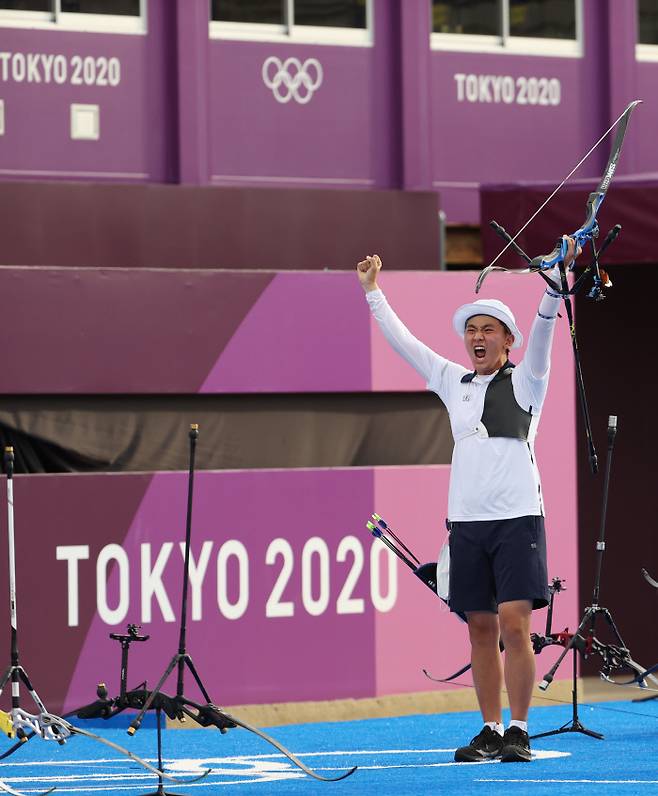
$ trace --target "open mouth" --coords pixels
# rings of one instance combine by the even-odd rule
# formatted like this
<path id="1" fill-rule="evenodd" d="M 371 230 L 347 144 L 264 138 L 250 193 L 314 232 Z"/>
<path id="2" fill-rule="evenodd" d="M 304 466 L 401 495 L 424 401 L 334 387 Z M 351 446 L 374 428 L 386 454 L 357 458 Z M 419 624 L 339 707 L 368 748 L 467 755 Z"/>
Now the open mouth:
<path id="1" fill-rule="evenodd" d="M 475 346 L 473 350 L 475 355 L 476 359 L 482 359 L 485 357 L 486 353 L 486 349 L 482 346 Z"/>

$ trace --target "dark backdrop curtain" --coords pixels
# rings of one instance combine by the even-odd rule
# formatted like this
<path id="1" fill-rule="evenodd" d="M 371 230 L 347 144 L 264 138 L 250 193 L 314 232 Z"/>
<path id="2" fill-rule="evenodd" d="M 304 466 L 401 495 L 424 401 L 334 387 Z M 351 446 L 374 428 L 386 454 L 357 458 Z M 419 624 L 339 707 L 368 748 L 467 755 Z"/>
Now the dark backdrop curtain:
<path id="1" fill-rule="evenodd" d="M 16 472 L 134 471 L 185 469 L 188 465 L 187 433 L 191 422 L 201 425 L 195 463 L 201 469 L 216 469 L 445 464 L 450 462 L 453 444 L 447 412 L 439 399 L 430 393 L 173 396 L 0 396 L 0 441 L 15 448 Z"/>

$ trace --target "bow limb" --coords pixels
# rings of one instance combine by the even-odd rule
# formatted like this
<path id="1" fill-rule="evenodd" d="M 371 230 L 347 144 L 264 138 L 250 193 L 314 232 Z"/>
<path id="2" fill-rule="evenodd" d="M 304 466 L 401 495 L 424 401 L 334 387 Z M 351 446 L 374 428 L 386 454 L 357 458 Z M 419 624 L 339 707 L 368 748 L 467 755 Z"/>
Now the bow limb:
<path id="1" fill-rule="evenodd" d="M 646 569 L 642 569 L 642 574 L 645 579 L 649 584 L 650 585 L 655 588 L 658 589 L 658 581 L 651 577 Z"/>
<path id="2" fill-rule="evenodd" d="M 189 784 L 197 782 L 205 778 L 212 770 L 207 768 L 201 775 L 190 778 L 181 778 L 166 773 L 157 768 L 141 758 L 126 748 L 88 730 L 66 723 L 72 735 L 81 735 L 104 744 L 130 759 L 156 776 L 163 779 L 180 784 Z"/>
<path id="3" fill-rule="evenodd" d="M 215 726 L 224 734 L 228 729 L 238 726 L 251 732 L 273 746 L 302 771 L 306 774 L 320 781 L 336 781 L 344 779 L 354 773 L 357 767 L 352 768 L 335 777 L 324 777 L 305 765 L 302 761 L 279 742 L 260 729 L 233 715 L 212 703 L 201 704 L 185 698 L 180 704 L 181 712 L 189 717 L 203 727 Z"/>
<path id="4" fill-rule="evenodd" d="M 601 679 L 612 684 L 620 686 L 634 686 L 645 690 L 658 691 L 658 678 L 654 676 L 654 672 L 658 671 L 658 663 L 646 670 L 642 665 L 637 663 L 629 657 L 625 662 L 626 667 L 635 672 L 635 676 L 628 680 L 620 681 L 616 680 L 608 673 L 601 671 L 600 674 Z M 654 686 L 653 688 L 645 682 L 648 678 Z"/>
<path id="5" fill-rule="evenodd" d="M 241 727 L 253 733 L 273 746 L 277 749 L 295 765 L 306 774 L 317 780 L 326 782 L 333 781 L 338 781 L 346 778 L 352 774 L 357 770 L 356 766 L 352 767 L 336 777 L 326 777 L 319 774 L 307 766 L 295 755 L 287 749 L 279 742 L 261 730 L 230 714 L 225 711 L 221 710 L 221 712 L 228 720 Z"/>
<path id="6" fill-rule="evenodd" d="M 463 674 L 469 671 L 472 667 L 471 661 L 469 662 L 460 669 L 448 677 L 442 678 L 435 678 L 427 669 L 422 669 L 424 675 L 429 679 L 435 682 L 448 683 L 454 680 Z M 499 649 L 501 653 L 504 651 L 504 646 L 502 641 L 499 641 Z M 465 617 L 463 617 L 465 621 Z"/>
<path id="7" fill-rule="evenodd" d="M 476 285 L 477 294 L 486 276 L 493 270 L 514 270 L 500 267 L 496 269 L 492 268 L 500 258 L 551 200 L 591 154 L 616 126 L 617 130 L 609 158 L 598 186 L 588 197 L 585 222 L 570 237 L 574 238 L 576 245 L 581 247 L 598 234 L 597 215 L 614 175 L 620 155 L 629 119 L 633 109 L 643 100 L 633 100 L 626 108 L 540 206 L 503 248 L 487 267 L 481 272 Z M 562 238 L 551 253 L 533 258 L 528 269 L 524 269 L 523 273 L 529 273 L 550 268 L 563 261 L 566 254 L 566 242 Z"/>
<path id="8" fill-rule="evenodd" d="M 547 646 L 556 645 L 565 646 L 568 641 L 571 637 L 565 632 L 552 634 L 547 631 L 547 635 L 542 635 L 534 632 L 530 634 L 530 639 L 534 654 L 537 655 Z M 469 662 L 456 672 L 445 678 L 440 678 L 434 677 L 427 669 L 422 669 L 423 674 L 429 679 L 435 682 L 448 683 L 454 680 L 471 669 L 471 663 Z M 499 649 L 501 653 L 504 651 L 504 644 L 499 640 Z M 554 588 L 552 594 L 556 593 Z"/>
<path id="9" fill-rule="evenodd" d="M 482 270 L 478 276 L 475 289 L 476 295 L 480 290 L 482 285 L 489 274 L 495 271 L 504 272 L 515 275 L 534 273 L 542 269 L 535 267 L 531 267 L 524 269 L 509 269 L 503 266 L 489 265 Z"/>
<path id="10" fill-rule="evenodd" d="M 12 796 L 25 796 L 25 794 L 12 788 L 4 782 L 5 781 L 0 780 L 0 794 L 8 793 Z M 47 790 L 39 793 L 38 796 L 46 796 L 56 790 L 55 785 Z"/>
<path id="11" fill-rule="evenodd" d="M 208 768 L 202 775 L 192 778 L 180 778 L 163 772 L 126 748 L 108 739 L 87 730 L 71 724 L 62 718 L 49 714 L 42 714 L 43 720 L 55 726 L 63 727 L 70 735 L 81 735 L 90 739 L 101 743 L 124 755 L 156 776 L 172 782 L 190 784 L 198 781 L 204 778 L 211 772 Z"/>
<path id="12" fill-rule="evenodd" d="M 30 723 L 34 730 L 25 736 L 25 741 L 37 734 L 35 727 L 39 730 L 38 734 L 45 738 L 55 739 L 59 736 L 64 740 L 76 735 L 81 735 L 103 744 L 125 756 L 156 776 L 180 784 L 189 784 L 197 782 L 205 777 L 210 773 L 210 768 L 199 776 L 192 778 L 181 778 L 163 772 L 126 748 L 86 729 L 73 725 L 65 719 L 54 714 L 43 712 L 35 716 L 22 712 L 24 716 L 34 720 Z M 24 741 L 19 741 L 0 757 L 1 759 L 9 755 L 21 747 Z M 2 791 L 0 786 L 0 796 Z"/>
<path id="13" fill-rule="evenodd" d="M 448 683 L 454 680 L 471 669 L 472 667 L 470 662 L 465 665 L 459 670 L 451 675 L 445 678 L 437 678 L 432 675 L 428 670 L 422 669 L 423 674 L 430 680 L 434 682 L 444 683 Z"/>
<path id="14" fill-rule="evenodd" d="M 586 217 L 584 222 L 570 237 L 574 239 L 576 246 L 583 248 L 585 243 L 598 235 L 598 225 L 597 216 L 613 177 L 616 170 L 631 113 L 641 100 L 632 101 L 616 121 L 617 129 L 608 161 L 604 170 L 603 175 L 595 191 L 589 194 L 586 206 Z M 561 245 L 556 247 L 549 255 L 533 260 L 533 263 L 538 260 L 537 265 L 543 269 L 551 267 L 563 261 L 566 251 L 565 242 L 563 238 Z"/>

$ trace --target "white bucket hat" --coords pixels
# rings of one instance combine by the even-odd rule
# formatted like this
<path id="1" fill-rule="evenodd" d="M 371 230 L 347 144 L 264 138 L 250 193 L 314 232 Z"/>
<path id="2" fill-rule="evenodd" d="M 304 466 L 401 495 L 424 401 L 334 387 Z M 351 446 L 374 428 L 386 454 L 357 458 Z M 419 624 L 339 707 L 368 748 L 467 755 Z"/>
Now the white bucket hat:
<path id="1" fill-rule="evenodd" d="M 459 337 L 463 338 L 468 319 L 476 315 L 486 315 L 494 317 L 506 325 L 514 337 L 512 348 L 522 347 L 523 341 L 523 336 L 516 325 L 514 315 L 508 306 L 496 299 L 482 299 L 474 302 L 460 306 L 456 311 L 453 317 L 453 326 Z"/>

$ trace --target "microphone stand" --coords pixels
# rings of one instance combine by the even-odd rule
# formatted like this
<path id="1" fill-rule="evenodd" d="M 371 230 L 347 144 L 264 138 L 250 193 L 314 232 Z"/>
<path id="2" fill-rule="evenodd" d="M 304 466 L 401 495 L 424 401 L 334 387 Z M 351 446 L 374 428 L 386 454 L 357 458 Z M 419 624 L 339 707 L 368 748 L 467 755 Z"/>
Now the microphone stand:
<path id="1" fill-rule="evenodd" d="M 572 687 L 572 716 L 571 721 L 566 723 L 559 728 L 530 736 L 533 739 L 541 738 L 569 732 L 578 732 L 597 739 L 604 739 L 604 735 L 595 731 L 588 729 L 581 723 L 578 713 L 577 666 L 577 657 L 578 647 L 573 643 L 571 647 L 573 654 Z M 564 653 L 561 657 L 563 659 Z"/>
<path id="2" fill-rule="evenodd" d="M 162 703 L 157 699 L 160 695 L 162 687 L 174 668 L 178 668 L 176 696 L 172 702 L 184 701 L 184 666 L 189 668 L 206 702 L 210 704 L 211 700 L 186 649 L 186 626 L 189 573 L 192 507 L 195 450 L 199 432 L 198 425 L 192 424 L 189 432 L 190 452 L 184 566 L 181 615 L 178 652 L 174 655 L 154 690 L 148 692 L 142 707 L 128 729 L 128 734 L 132 736 L 140 728 L 146 711 L 153 707 L 156 711 L 158 769 L 163 772 L 162 749 Z M 162 777 L 160 777 L 157 790 L 144 796 L 181 796 L 164 790 Z M 236 726 L 228 724 L 219 728 L 226 733 L 226 726 Z M 122 677 L 122 692 L 126 680 Z M 126 648 L 125 663 L 127 669 L 127 649 Z M 122 656 L 122 675 L 124 667 L 124 660 Z M 184 714 L 178 717 L 184 720 Z M 127 695 L 123 692 L 123 698 Z"/>
<path id="3" fill-rule="evenodd" d="M 586 607 L 579 626 L 550 670 L 539 685 L 539 690 L 546 691 L 553 680 L 556 672 L 569 651 L 573 651 L 573 715 L 572 722 L 556 730 L 533 736 L 536 738 L 566 732 L 581 732 L 596 738 L 604 738 L 601 734 L 586 729 L 579 721 L 577 711 L 577 651 L 585 658 L 601 644 L 595 643 L 595 624 L 598 616 L 603 616 L 620 645 L 619 650 L 628 652 L 609 610 L 599 604 L 600 587 L 603 557 L 605 550 L 605 530 L 612 456 L 617 427 L 617 416 L 610 415 L 608 421 L 608 448 L 603 493 L 603 503 L 599 535 L 596 545 L 596 570 L 592 601 L 591 605 Z M 589 624 L 589 630 L 584 630 Z"/>

